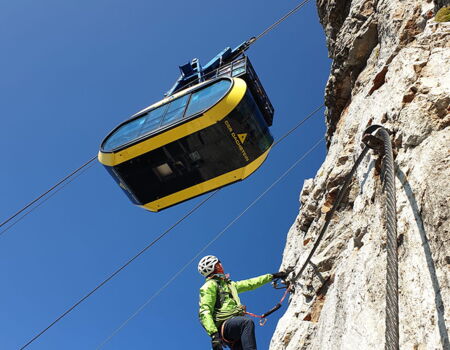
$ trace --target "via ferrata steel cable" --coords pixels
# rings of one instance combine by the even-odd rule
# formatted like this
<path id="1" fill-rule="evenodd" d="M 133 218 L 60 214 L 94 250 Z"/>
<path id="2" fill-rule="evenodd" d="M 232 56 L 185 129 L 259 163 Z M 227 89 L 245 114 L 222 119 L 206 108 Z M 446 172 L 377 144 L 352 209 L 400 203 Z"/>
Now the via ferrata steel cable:
<path id="1" fill-rule="evenodd" d="M 325 221 L 310 252 L 307 257 L 305 261 L 301 267 L 298 273 L 295 273 L 293 279 L 297 279 L 303 272 L 309 263 L 312 257 L 320 244 L 334 214 L 341 202 L 350 184 L 354 174 L 359 166 L 361 162 L 367 153 L 370 147 L 365 147 L 358 157 L 353 166 L 351 170 L 346 177 L 343 184 L 340 189 L 331 210 L 327 213 Z"/>
<path id="2" fill-rule="evenodd" d="M 399 316 L 398 293 L 398 256 L 396 202 L 394 158 L 393 157 L 392 145 L 389 134 L 385 128 L 379 127 L 376 135 L 381 137 L 384 147 L 380 150 L 383 157 L 383 180 L 386 203 L 385 214 L 386 221 L 387 241 L 386 249 L 387 253 L 386 288 L 386 303 L 385 336 L 385 350 L 399 350 Z"/>
<path id="3" fill-rule="evenodd" d="M 398 269 L 397 236 L 396 209 L 394 167 L 392 146 L 388 132 L 383 127 L 377 126 L 373 126 L 366 129 L 365 136 L 368 130 L 375 131 L 381 136 L 383 146 L 383 150 L 378 149 L 383 154 L 384 190 L 386 194 L 386 205 L 387 247 L 386 295 L 386 313 L 385 350 L 399 350 L 399 327 L 398 304 Z M 288 173 L 318 145 L 317 143 L 255 200 L 237 217 L 228 225 L 204 247 L 185 265 L 142 305 L 109 336 L 95 349 L 100 350 L 107 343 L 151 302 L 155 298 L 165 289 L 190 265 L 233 224 L 277 183 Z M 332 209 L 327 214 L 325 221 L 309 254 L 298 272 L 290 280 L 295 280 L 299 278 L 305 269 L 320 244 L 334 214 L 348 189 L 352 179 L 357 169 L 372 146 L 369 142 L 365 143 L 369 145 L 364 147 L 345 179 L 339 191 Z"/>
<path id="4" fill-rule="evenodd" d="M 158 238 L 153 241 L 110 275 L 78 301 L 65 311 L 57 318 L 45 328 L 41 331 L 23 346 L 20 350 L 24 349 L 27 347 L 52 327 L 79 305 L 83 302 L 114 277 L 140 256 L 164 236 L 167 234 L 180 223 L 186 219 L 195 211 L 199 208 L 210 199 L 213 195 L 217 193 L 220 189 L 215 191 L 209 196 L 204 200 L 192 209 L 173 225 L 159 236 Z M 286 133 L 280 138 L 280 141 L 275 142 L 273 146 L 274 147 L 278 144 L 285 139 L 285 136 L 289 135 L 301 125 L 310 118 L 322 108 L 324 107 L 324 103 L 310 113 Z"/>
<path id="5" fill-rule="evenodd" d="M 398 294 L 398 262 L 397 239 L 396 199 L 395 192 L 395 176 L 392 145 L 388 131 L 383 127 L 378 125 L 374 125 L 367 128 L 363 136 L 363 141 L 366 145 L 358 157 L 339 191 L 336 199 L 331 210 L 327 214 L 325 221 L 310 252 L 298 272 L 295 272 L 291 279 L 295 281 L 301 276 L 321 242 L 333 216 L 349 186 L 355 172 L 371 147 L 376 150 L 382 155 L 383 177 L 382 181 L 386 198 L 385 216 L 387 236 L 386 255 L 386 304 L 385 327 L 385 350 L 399 350 L 399 317 Z"/>

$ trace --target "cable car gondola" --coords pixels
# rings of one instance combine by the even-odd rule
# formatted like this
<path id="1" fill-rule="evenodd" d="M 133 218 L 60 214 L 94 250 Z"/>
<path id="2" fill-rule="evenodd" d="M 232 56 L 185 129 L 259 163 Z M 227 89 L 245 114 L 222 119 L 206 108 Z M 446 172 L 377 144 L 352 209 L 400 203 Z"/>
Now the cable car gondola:
<path id="1" fill-rule="evenodd" d="M 233 50 L 228 47 L 203 68 L 196 59 L 180 68 L 182 74 L 165 98 L 139 112 L 115 128 L 101 143 L 98 159 L 102 163 L 133 203 L 155 212 L 243 179 L 256 171 L 266 158 L 273 142 L 273 138 L 268 129 L 272 124 L 274 110 L 247 56 L 243 55 L 246 43 Z"/>

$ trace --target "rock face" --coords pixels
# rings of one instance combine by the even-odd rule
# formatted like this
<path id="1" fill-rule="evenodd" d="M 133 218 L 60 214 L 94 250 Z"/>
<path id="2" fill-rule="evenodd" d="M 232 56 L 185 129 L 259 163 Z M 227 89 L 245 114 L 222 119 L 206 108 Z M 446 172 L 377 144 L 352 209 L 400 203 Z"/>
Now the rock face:
<path id="1" fill-rule="evenodd" d="M 398 230 L 400 349 L 450 349 L 450 208 L 450 22 L 439 23 L 433 20 L 437 10 L 450 2 L 441 0 L 317 0 L 318 12 L 327 37 L 329 53 L 333 60 L 330 76 L 325 90 L 328 154 L 315 178 L 306 180 L 300 196 L 300 212 L 288 235 L 281 268 L 295 268 L 297 272 L 311 249 L 345 175 L 349 172 L 362 148 L 360 140 L 363 132 L 369 124 L 381 124 L 391 131 L 395 157 Z M 318 349 L 384 349 L 385 343 L 386 234 L 384 219 L 384 199 L 378 157 L 371 151 L 364 159 L 352 181 L 352 186 L 334 216 L 322 242 L 304 273 L 292 283 L 295 287 L 286 312 L 279 322 L 271 343 L 271 350 Z"/>

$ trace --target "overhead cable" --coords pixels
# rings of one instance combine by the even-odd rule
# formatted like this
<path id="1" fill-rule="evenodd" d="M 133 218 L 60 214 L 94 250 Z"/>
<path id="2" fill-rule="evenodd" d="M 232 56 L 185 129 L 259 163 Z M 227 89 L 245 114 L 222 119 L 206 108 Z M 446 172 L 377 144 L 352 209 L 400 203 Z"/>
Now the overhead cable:
<path id="1" fill-rule="evenodd" d="M 27 209 L 44 197 L 53 191 L 61 185 L 68 180 L 87 166 L 94 161 L 97 157 L 96 155 L 89 160 L 59 181 L 54 185 L 23 207 L 0 224 L 0 228 L 2 227 L 12 220 Z"/>
<path id="2" fill-rule="evenodd" d="M 83 302 L 114 277 L 140 256 L 158 241 L 168 233 L 180 223 L 186 219 L 194 212 L 200 207 L 208 201 L 213 195 L 217 193 L 220 189 L 218 189 L 188 212 L 184 216 L 152 242 L 130 259 L 124 264 L 105 279 L 82 298 L 65 311 L 56 319 L 44 329 L 35 336 L 23 346 L 20 350 L 24 349 L 27 347 L 57 323 L 79 305 Z M 285 139 L 285 136 L 289 135 L 307 120 L 309 119 L 323 107 L 323 103 L 321 106 L 316 108 L 313 112 L 310 113 L 286 133 L 280 138 L 280 141 L 275 142 L 273 147 L 280 143 L 281 141 Z"/>
<path id="3" fill-rule="evenodd" d="M 248 40 L 248 46 L 247 48 L 265 35 L 272 30 L 289 17 L 294 14 L 298 11 L 310 1 L 311 0 L 304 0 L 278 20 L 271 25 L 258 35 Z"/>
<path id="4" fill-rule="evenodd" d="M 281 142 L 299 127 L 308 120 L 314 115 L 321 109 L 326 105 L 322 104 L 314 110 L 297 124 L 282 136 L 274 143 L 273 147 L 280 143 Z"/>
<path id="5" fill-rule="evenodd" d="M 60 186 L 56 188 L 44 198 L 44 196 L 41 201 L 40 201 L 34 206 L 33 206 L 16 220 L 6 227 L 1 231 L 0 232 L 0 236 L 2 236 L 5 232 L 9 230 L 28 215 L 43 204 L 61 190 L 68 185 L 73 181 L 80 176 L 86 171 L 91 168 L 94 164 L 91 163 L 91 164 L 78 172 L 76 176 L 73 176 L 65 181 Z"/>
<path id="6" fill-rule="evenodd" d="M 69 313 L 79 305 L 93 294 L 99 289 L 113 278 L 135 260 L 166 235 L 173 229 L 192 214 L 220 190 L 216 190 L 190 210 L 176 222 L 140 251 L 130 259 L 127 262 L 117 269 L 93 289 L 69 308 L 65 311 L 56 319 L 44 329 L 34 337 L 22 347 L 20 349 L 24 349 L 28 346 Z"/>

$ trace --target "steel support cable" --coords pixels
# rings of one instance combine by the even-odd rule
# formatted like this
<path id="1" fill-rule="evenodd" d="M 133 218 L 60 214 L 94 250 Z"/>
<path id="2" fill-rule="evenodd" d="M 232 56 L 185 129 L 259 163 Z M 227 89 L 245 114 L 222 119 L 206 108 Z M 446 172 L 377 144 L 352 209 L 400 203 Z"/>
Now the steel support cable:
<path id="1" fill-rule="evenodd" d="M 321 109 L 326 105 L 324 104 L 322 104 L 314 110 L 297 124 L 282 136 L 274 143 L 273 147 L 280 143 L 293 132 L 304 123 L 308 120 Z"/>
<path id="2" fill-rule="evenodd" d="M 296 280 L 300 277 L 313 256 L 321 241 L 337 208 L 342 200 L 344 194 L 348 188 L 352 177 L 370 148 L 374 148 L 381 152 L 383 156 L 383 184 L 386 200 L 385 216 L 387 232 L 387 254 L 386 277 L 386 304 L 385 335 L 385 350 L 399 350 L 399 317 L 398 294 L 398 262 L 397 239 L 396 199 L 395 192 L 395 176 L 392 146 L 389 134 L 386 129 L 378 125 L 373 125 L 366 130 L 364 137 L 375 132 L 377 136 L 381 136 L 382 146 L 373 144 L 366 141 L 377 142 L 381 142 L 373 139 L 369 140 L 363 140 L 369 145 L 365 147 L 357 159 L 339 191 L 335 202 L 331 210 L 327 215 L 326 220 L 319 233 L 314 245 L 300 269 L 290 280 Z"/>
<path id="3" fill-rule="evenodd" d="M 97 157 L 96 155 L 95 157 L 93 157 L 89 160 L 59 181 L 54 185 L 37 197 L 30 202 L 22 208 L 8 218 L 0 224 L 0 227 L 2 227 L 27 209 L 35 203 L 53 191 L 69 179 L 87 166 L 94 161 Z"/>
<path id="4" fill-rule="evenodd" d="M 258 35 L 255 37 L 251 38 L 248 42 L 248 47 L 253 44 L 262 37 L 272 30 L 289 17 L 298 11 L 311 0 L 304 0 L 281 18 L 277 21 L 271 25 Z"/>
<path id="5" fill-rule="evenodd" d="M 34 206 L 32 207 L 21 216 L 15 221 L 1 231 L 0 232 L 0 236 L 2 236 L 5 232 L 9 230 L 28 215 L 35 210 L 45 203 L 48 200 L 69 184 L 80 176 L 86 171 L 91 168 L 94 164 L 91 163 L 91 164 L 78 172 L 76 176 L 73 176 L 69 179 L 68 179 L 62 184 L 57 188 L 56 188 L 44 198 L 40 201 Z"/>
<path id="6" fill-rule="evenodd" d="M 101 349 L 105 345 L 122 329 L 135 317 L 154 299 L 160 294 L 179 276 L 195 261 L 197 260 L 199 256 L 215 242 L 235 223 L 249 210 L 271 190 L 276 185 L 284 178 L 324 141 L 324 138 L 321 138 L 306 152 L 299 157 L 295 162 L 266 189 L 255 199 L 221 231 L 211 240 L 188 262 L 177 272 L 157 291 L 143 304 L 127 319 L 117 328 L 113 332 L 113 333 L 104 340 L 96 349 L 97 350 Z"/>
<path id="7" fill-rule="evenodd" d="M 21 350 L 24 349 L 37 339 L 59 321 L 89 297 L 118 274 L 130 264 L 171 231 L 174 228 L 187 218 L 218 192 L 220 190 L 216 190 L 207 197 L 195 206 L 190 210 L 176 222 L 171 226 L 130 259 L 127 262 L 117 269 L 93 289 L 64 312 L 50 324 L 44 329 L 35 336 L 23 346 L 19 349 Z"/>
<path id="8" fill-rule="evenodd" d="M 396 196 L 395 191 L 395 173 L 392 146 L 389 134 L 385 128 L 379 127 L 377 134 L 383 139 L 383 178 L 386 206 L 385 211 L 387 235 L 387 247 L 386 295 L 385 346 L 385 350 L 399 350 L 399 317 L 398 294 L 398 261 L 397 238 Z"/>
<path id="9" fill-rule="evenodd" d="M 370 147 L 365 147 L 360 154 L 354 164 L 351 170 L 344 180 L 344 183 L 341 187 L 339 191 L 335 202 L 333 205 L 331 210 L 327 213 L 325 221 L 310 252 L 298 273 L 295 274 L 292 279 L 295 280 L 299 278 L 309 263 L 312 257 L 320 244 L 323 237 L 329 225 L 334 214 L 341 202 L 350 184 L 354 174 L 359 166 L 361 162 L 367 153 Z"/>
<path id="10" fill-rule="evenodd" d="M 21 350 L 27 347 L 36 340 L 69 313 L 88 298 L 125 268 L 132 262 L 140 256 L 159 240 L 172 230 L 176 226 L 187 218 L 195 211 L 210 199 L 213 195 L 217 193 L 220 189 L 218 189 L 196 206 L 183 216 L 179 221 L 164 232 L 156 239 L 129 260 L 105 279 L 93 289 L 89 292 L 82 298 L 65 311 L 56 319 L 44 329 L 35 336 L 22 347 L 19 349 Z M 322 105 L 309 114 L 298 123 L 286 133 L 276 142 L 274 143 L 273 147 L 280 143 L 283 140 L 306 121 L 312 117 L 315 113 L 321 109 L 324 105 Z"/>

